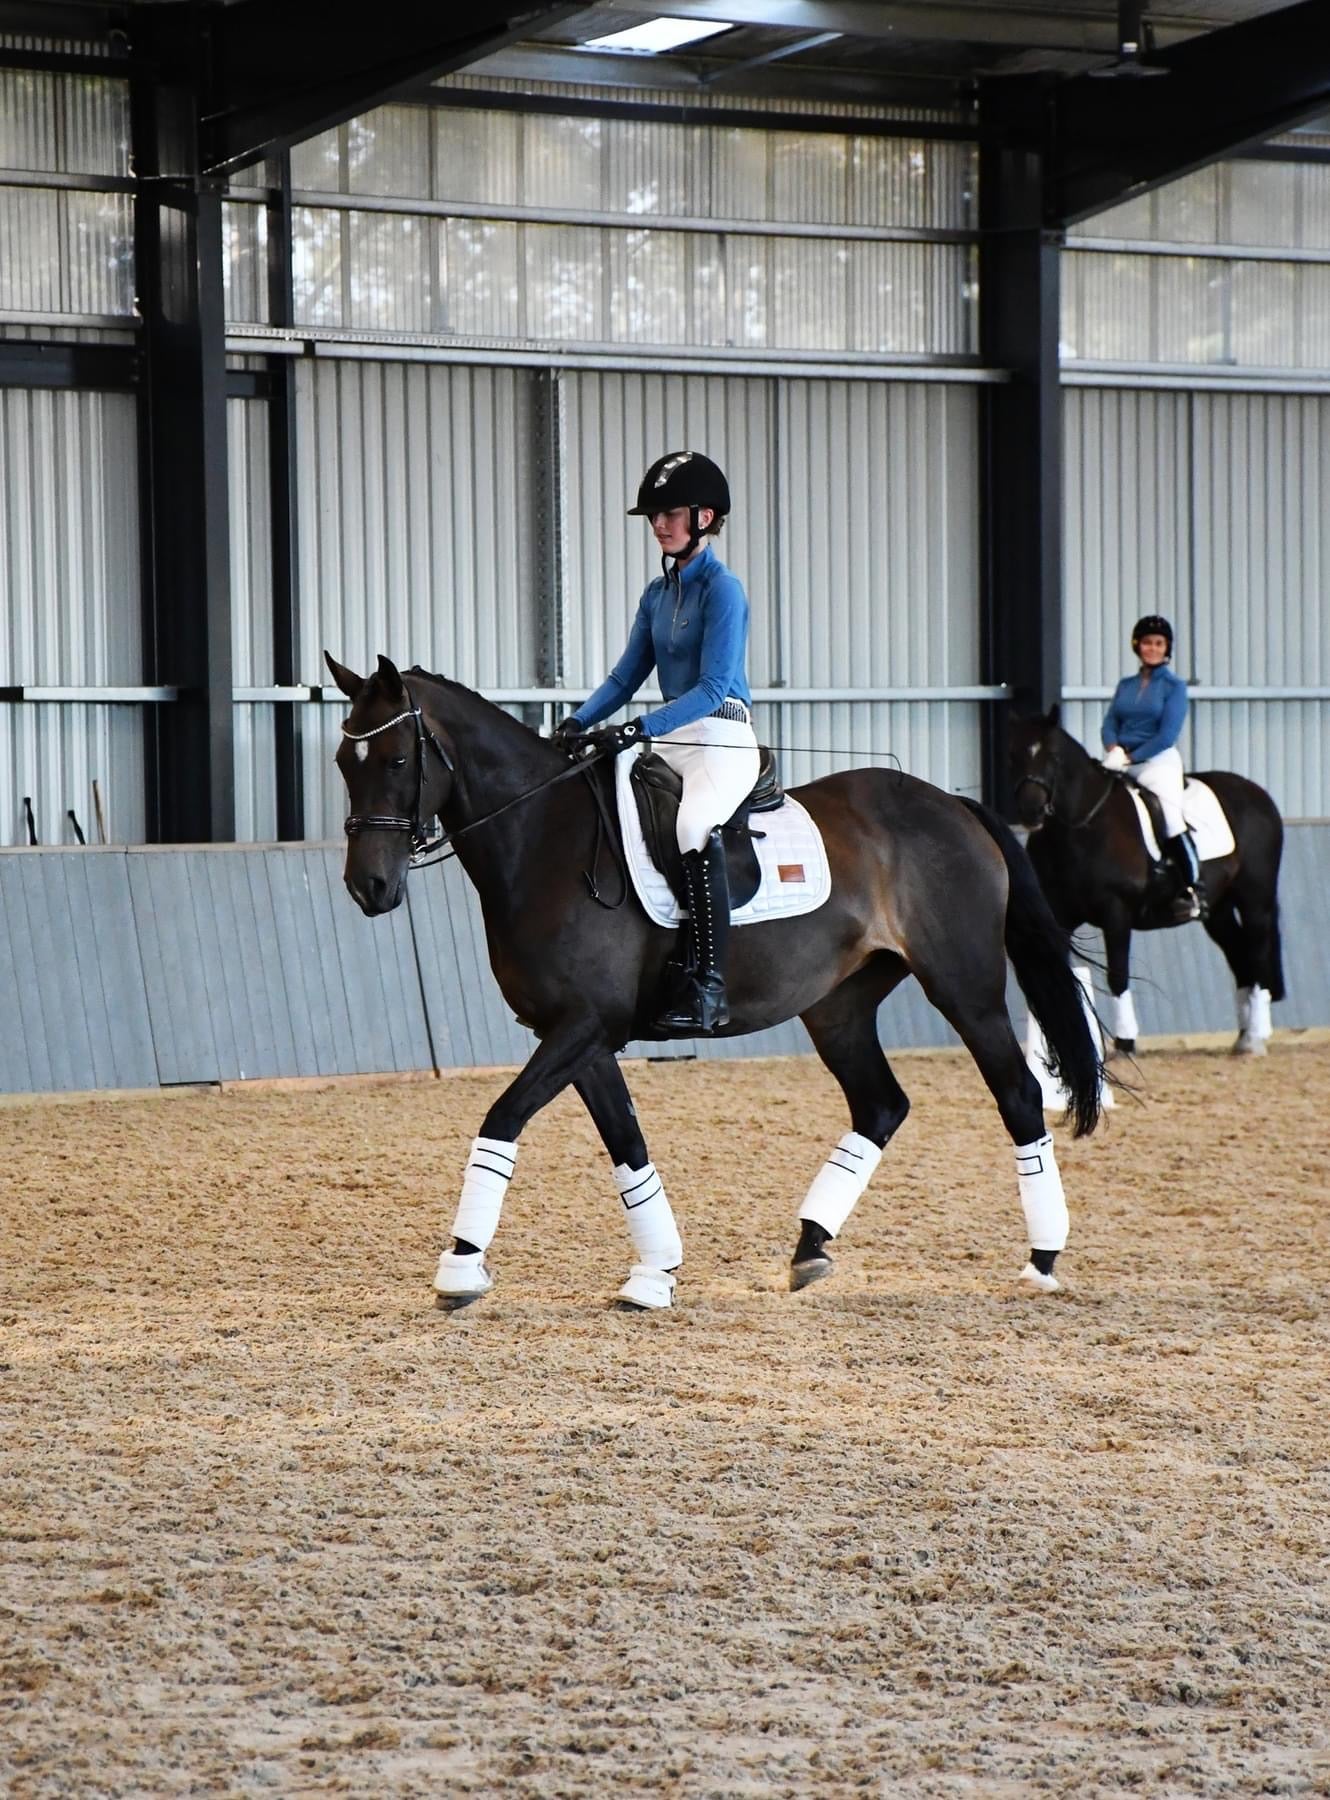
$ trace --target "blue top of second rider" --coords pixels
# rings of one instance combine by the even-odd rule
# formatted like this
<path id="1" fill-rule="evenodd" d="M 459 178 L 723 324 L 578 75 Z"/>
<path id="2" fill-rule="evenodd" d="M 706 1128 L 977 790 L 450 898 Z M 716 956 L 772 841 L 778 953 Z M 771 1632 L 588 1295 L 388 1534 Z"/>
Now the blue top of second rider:
<path id="1" fill-rule="evenodd" d="M 1102 729 L 1102 741 L 1106 749 L 1117 743 L 1128 752 L 1133 762 L 1140 763 L 1174 746 L 1180 736 L 1188 709 L 1187 683 L 1171 669 L 1161 664 L 1153 668 L 1144 683 L 1140 674 L 1130 675 L 1119 682 L 1105 716 Z"/>
<path id="2" fill-rule="evenodd" d="M 596 724 L 627 702 L 655 666 L 666 703 L 643 716 L 641 723 L 646 737 L 661 737 L 710 715 L 731 697 L 752 705 L 744 669 L 750 607 L 741 580 L 719 560 L 708 544 L 679 569 L 677 577 L 652 579 L 641 597 L 626 649 L 604 683 L 571 716 L 586 726 Z"/>

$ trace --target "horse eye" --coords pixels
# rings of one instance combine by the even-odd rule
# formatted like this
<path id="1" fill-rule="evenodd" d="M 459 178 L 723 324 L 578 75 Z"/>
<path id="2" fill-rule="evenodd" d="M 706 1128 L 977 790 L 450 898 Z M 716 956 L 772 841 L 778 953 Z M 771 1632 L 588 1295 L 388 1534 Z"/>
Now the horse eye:
<path id="1" fill-rule="evenodd" d="M 393 770 L 397 770 L 406 767 L 407 757 L 401 757 L 393 759 L 388 762 L 388 767 Z"/>

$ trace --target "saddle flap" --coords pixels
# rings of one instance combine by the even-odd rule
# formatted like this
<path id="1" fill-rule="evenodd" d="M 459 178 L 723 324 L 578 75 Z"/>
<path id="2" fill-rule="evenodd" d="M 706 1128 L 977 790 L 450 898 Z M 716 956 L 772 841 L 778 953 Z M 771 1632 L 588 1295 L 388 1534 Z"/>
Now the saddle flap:
<path id="1" fill-rule="evenodd" d="M 631 779 L 644 839 L 655 865 L 665 877 L 681 905 L 686 906 L 687 896 L 677 835 L 677 816 L 682 793 L 682 779 L 676 770 L 659 754 L 645 748 L 633 761 Z M 752 800 L 746 800 L 731 819 L 721 825 L 732 909 L 747 904 L 757 891 L 761 877 L 756 851 L 746 823 Z M 774 784 L 774 762 L 772 758 L 772 778 Z M 765 765 L 759 775 L 760 786 Z"/>

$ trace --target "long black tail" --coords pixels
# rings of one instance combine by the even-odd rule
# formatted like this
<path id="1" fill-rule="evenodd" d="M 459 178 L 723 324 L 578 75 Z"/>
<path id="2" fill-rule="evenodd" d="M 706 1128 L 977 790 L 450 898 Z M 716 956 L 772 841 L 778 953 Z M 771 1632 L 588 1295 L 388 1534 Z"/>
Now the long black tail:
<path id="1" fill-rule="evenodd" d="M 1083 991 L 1071 967 L 1071 935 L 1058 923 L 1045 897 L 1029 857 L 1012 830 L 996 813 L 972 799 L 961 797 L 998 845 L 1006 861 L 1010 883 L 1004 941 L 1021 989 L 1044 1034 L 1050 1070 L 1069 1094 L 1068 1117 L 1073 1121 L 1076 1138 L 1092 1132 L 1100 1117 L 1103 1065 L 1086 1017 Z"/>

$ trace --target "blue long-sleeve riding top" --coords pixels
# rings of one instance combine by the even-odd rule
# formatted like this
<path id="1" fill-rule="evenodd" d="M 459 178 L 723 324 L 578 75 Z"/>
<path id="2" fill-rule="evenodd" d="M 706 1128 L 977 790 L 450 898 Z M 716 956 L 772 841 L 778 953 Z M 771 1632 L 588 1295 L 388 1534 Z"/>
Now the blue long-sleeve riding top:
<path id="1" fill-rule="evenodd" d="M 1187 685 L 1173 670 L 1162 664 L 1153 669 L 1144 685 L 1140 674 L 1125 677 L 1118 685 L 1104 718 L 1101 736 L 1105 750 L 1116 743 L 1128 752 L 1133 762 L 1143 762 L 1176 744 L 1184 724 L 1188 707 Z"/>
<path id="2" fill-rule="evenodd" d="M 625 651 L 603 684 L 570 716 L 586 727 L 607 718 L 631 697 L 653 669 L 657 668 L 665 704 L 645 714 L 641 721 L 646 737 L 660 737 L 709 715 L 731 697 L 752 705 L 745 671 L 749 608 L 742 582 L 715 555 L 708 544 L 678 570 L 678 580 L 656 577 L 643 592 Z"/>

